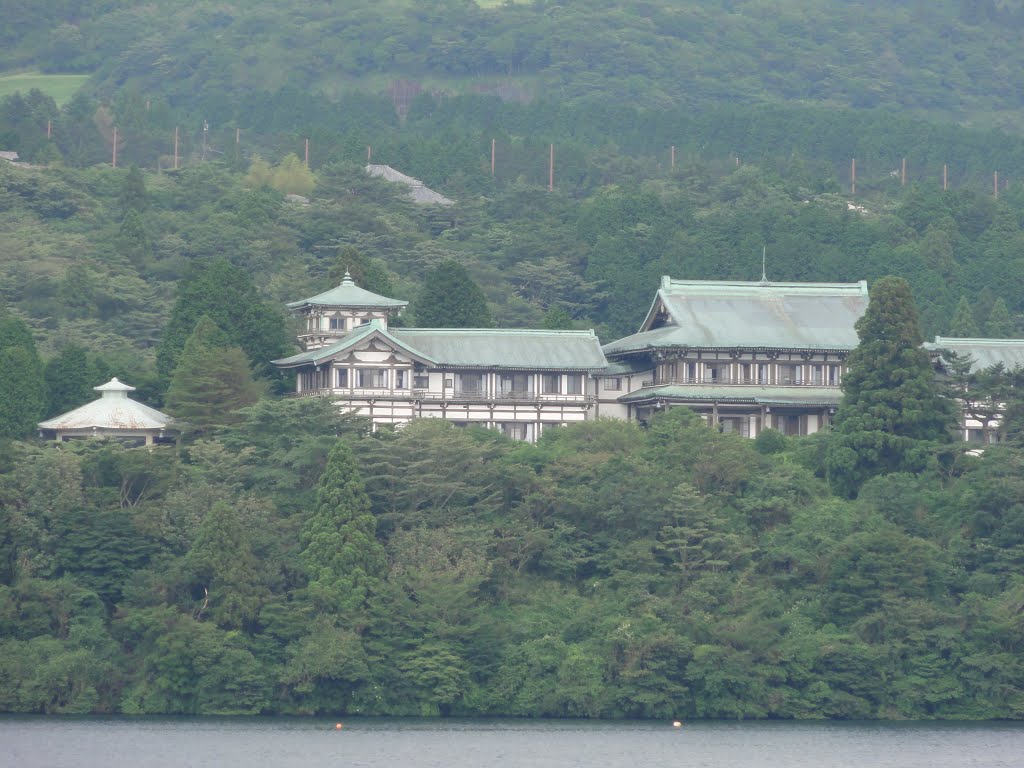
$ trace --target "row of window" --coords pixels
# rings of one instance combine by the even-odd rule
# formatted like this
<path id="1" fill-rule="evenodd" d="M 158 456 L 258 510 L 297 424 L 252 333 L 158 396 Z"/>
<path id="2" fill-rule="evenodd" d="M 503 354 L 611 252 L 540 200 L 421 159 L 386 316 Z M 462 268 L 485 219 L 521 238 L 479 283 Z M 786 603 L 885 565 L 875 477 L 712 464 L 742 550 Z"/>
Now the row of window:
<path id="1" fill-rule="evenodd" d="M 787 364 L 710 362 L 682 361 L 662 364 L 659 370 L 659 378 L 689 383 L 742 384 L 761 384 L 838 386 L 841 380 L 842 367 L 837 364 Z"/>
<path id="2" fill-rule="evenodd" d="M 330 369 L 302 372 L 302 390 L 326 388 L 349 389 L 393 389 L 397 390 L 429 388 L 429 378 L 426 374 L 416 373 L 408 369 L 394 368 L 333 368 L 333 381 Z M 496 393 L 500 396 L 533 395 L 537 393 L 555 395 L 559 394 L 578 395 L 585 394 L 585 383 L 583 374 L 552 374 L 502 373 L 495 376 Z M 489 374 L 479 373 L 445 374 L 443 387 L 456 395 L 484 396 L 489 394 L 488 379 Z"/>

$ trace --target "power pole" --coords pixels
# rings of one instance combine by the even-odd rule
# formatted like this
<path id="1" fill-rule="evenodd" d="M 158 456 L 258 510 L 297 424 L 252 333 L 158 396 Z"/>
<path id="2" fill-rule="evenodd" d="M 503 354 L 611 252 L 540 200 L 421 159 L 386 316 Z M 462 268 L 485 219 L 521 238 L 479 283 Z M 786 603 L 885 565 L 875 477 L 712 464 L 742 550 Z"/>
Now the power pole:
<path id="1" fill-rule="evenodd" d="M 993 175 L 994 185 L 994 196 L 996 200 L 999 196 L 998 179 L 998 173 L 996 170 Z"/>
<path id="2" fill-rule="evenodd" d="M 495 147 L 496 143 L 494 138 L 492 138 L 491 145 L 491 176 L 494 177 L 495 173 Z"/>
<path id="3" fill-rule="evenodd" d="M 947 164 L 943 163 L 943 191 L 947 191 L 948 187 L 947 176 Z"/>
<path id="4" fill-rule="evenodd" d="M 851 158 L 851 195 L 856 195 L 856 162 L 855 158 Z"/>
<path id="5" fill-rule="evenodd" d="M 174 133 L 174 161 L 173 166 L 174 170 L 178 170 L 179 166 L 179 130 L 177 126 L 175 126 Z"/>
<path id="6" fill-rule="evenodd" d="M 203 136 L 202 153 L 201 157 L 202 161 L 206 160 L 207 149 L 208 145 L 208 136 L 209 126 L 208 121 L 204 120 L 203 127 Z"/>
<path id="7" fill-rule="evenodd" d="M 549 192 L 553 191 L 553 161 L 554 157 L 553 142 L 549 146 Z"/>
<path id="8" fill-rule="evenodd" d="M 676 154 L 676 150 L 675 145 L 672 145 L 670 155 L 670 166 L 673 171 L 675 167 Z"/>
<path id="9" fill-rule="evenodd" d="M 113 137 L 112 160 L 112 167 L 115 168 L 117 167 L 117 151 L 118 131 L 116 126 L 114 126 L 113 131 Z"/>
<path id="10" fill-rule="evenodd" d="M 309 165 L 309 138 L 305 138 L 305 165 L 308 169 Z"/>
<path id="11" fill-rule="evenodd" d="M 906 157 L 902 158 L 901 171 L 901 186 L 905 186 L 906 182 Z"/>

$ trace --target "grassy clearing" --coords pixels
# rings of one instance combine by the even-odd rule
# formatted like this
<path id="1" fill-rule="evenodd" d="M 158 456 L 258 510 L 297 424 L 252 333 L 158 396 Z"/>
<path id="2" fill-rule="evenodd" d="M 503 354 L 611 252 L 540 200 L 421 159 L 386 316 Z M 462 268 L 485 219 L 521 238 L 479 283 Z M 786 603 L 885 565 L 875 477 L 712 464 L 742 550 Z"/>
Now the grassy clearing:
<path id="1" fill-rule="evenodd" d="M 34 88 L 38 89 L 49 95 L 60 105 L 67 101 L 84 83 L 88 79 L 89 75 L 48 75 L 37 72 L 23 72 L 15 74 L 0 75 L 0 99 L 17 91 L 25 93 Z"/>

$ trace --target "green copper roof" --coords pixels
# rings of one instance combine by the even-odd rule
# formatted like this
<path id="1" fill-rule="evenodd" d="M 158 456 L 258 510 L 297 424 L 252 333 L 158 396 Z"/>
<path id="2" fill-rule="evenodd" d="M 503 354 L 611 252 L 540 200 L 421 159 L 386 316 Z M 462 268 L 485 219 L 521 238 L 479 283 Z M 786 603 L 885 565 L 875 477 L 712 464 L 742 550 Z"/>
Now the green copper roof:
<path id="1" fill-rule="evenodd" d="M 385 329 L 380 321 L 374 320 L 367 325 L 353 330 L 335 344 L 274 361 L 278 367 L 297 367 L 305 365 L 319 365 L 348 350 L 358 347 L 372 338 L 378 338 L 430 367 L 495 369 L 499 368 L 537 370 L 586 370 L 603 369 L 607 363 L 595 334 L 591 331 L 563 331 L 500 329 Z"/>
<path id="2" fill-rule="evenodd" d="M 867 283 L 788 283 L 721 281 L 683 281 L 664 277 L 652 307 L 638 333 L 605 345 L 605 354 L 612 355 L 649 351 L 661 348 L 723 348 L 827 350 L 852 350 L 860 342 L 853 326 L 868 306 Z"/>
<path id="3" fill-rule="evenodd" d="M 619 402 L 629 403 L 653 400 L 662 400 L 682 402 L 696 402 L 745 403 L 769 406 L 810 406 L 833 407 L 838 405 L 842 397 L 842 390 L 837 387 L 785 386 L 735 386 L 666 385 L 646 388 L 618 397 Z"/>
<path id="4" fill-rule="evenodd" d="M 931 351 L 949 350 L 963 356 L 970 356 L 972 360 L 971 371 L 983 370 L 1001 364 L 1009 370 L 1019 366 L 1024 366 L 1024 339 L 953 338 L 936 336 L 934 343 L 926 343 L 924 346 Z"/>
<path id="5" fill-rule="evenodd" d="M 425 353 L 435 360 L 439 366 L 466 368 L 501 368 L 539 370 L 590 370 L 604 368 L 607 364 L 596 335 L 591 331 L 569 331 L 506 329 L 403 329 L 392 330 L 396 338 Z"/>
<path id="6" fill-rule="evenodd" d="M 399 308 L 407 306 L 408 302 L 402 301 L 381 296 L 357 286 L 351 278 L 347 271 L 341 284 L 325 292 L 309 298 L 287 304 L 288 309 L 298 309 L 308 306 L 328 306 L 362 308 Z"/>
<path id="7" fill-rule="evenodd" d="M 307 365 L 319 365 L 346 351 L 354 348 L 374 338 L 379 338 L 391 346 L 403 351 L 414 359 L 425 364 L 434 365 L 436 361 L 412 348 L 389 332 L 379 320 L 374 319 L 368 324 L 355 328 L 334 344 L 305 352 L 286 358 L 272 361 L 274 365 L 285 368 Z"/>

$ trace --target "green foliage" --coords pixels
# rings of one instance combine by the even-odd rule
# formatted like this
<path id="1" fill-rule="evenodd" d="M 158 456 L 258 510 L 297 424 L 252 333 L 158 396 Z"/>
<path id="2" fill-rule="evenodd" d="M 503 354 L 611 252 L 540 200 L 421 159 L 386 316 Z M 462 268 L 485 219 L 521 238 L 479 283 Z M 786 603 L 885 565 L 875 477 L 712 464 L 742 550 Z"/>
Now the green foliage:
<path id="1" fill-rule="evenodd" d="M 417 298 L 416 309 L 417 326 L 423 327 L 463 328 L 488 327 L 493 324 L 484 293 L 469 276 L 464 267 L 453 261 L 445 261 L 429 272 L 425 279 L 423 289 Z"/>
<path id="2" fill-rule="evenodd" d="M 33 432 L 46 407 L 46 394 L 43 368 L 28 326 L 22 321 L 0 307 L 0 437 L 21 437 Z"/>
<path id="3" fill-rule="evenodd" d="M 853 496 L 866 479 L 879 474 L 903 471 L 917 473 L 927 469 L 937 445 L 950 442 L 955 416 L 955 403 L 938 389 L 927 353 L 921 346 L 923 341 L 908 283 L 900 278 L 889 277 L 878 281 L 872 288 L 870 306 L 856 325 L 860 344 L 849 357 L 849 368 L 843 379 L 844 398 L 837 413 L 827 461 L 830 480 L 839 492 Z"/>
<path id="4" fill-rule="evenodd" d="M 375 538 L 376 522 L 370 511 L 370 504 L 351 449 L 340 440 L 332 449 L 324 473 L 320 478 L 315 508 L 305 523 L 300 536 L 301 558 L 310 580 L 309 593 L 322 610 L 345 616 L 349 620 L 362 609 L 377 579 L 383 575 L 386 561 L 383 549 Z"/>
<path id="5" fill-rule="evenodd" d="M 232 423 L 242 417 L 235 412 L 256 402 L 262 394 L 262 388 L 252 377 L 248 362 L 242 349 L 229 344 L 229 337 L 208 317 L 202 316 L 188 339 L 175 367 L 166 395 L 166 404 L 170 414 L 184 423 L 192 433 L 204 433 L 216 426 Z"/>
<path id="6" fill-rule="evenodd" d="M 959 338 L 977 338 L 980 334 L 971 306 L 966 296 L 962 296 L 956 307 L 949 329 L 948 336 Z"/>
<path id="7" fill-rule="evenodd" d="M 996 299 L 992 306 L 986 325 L 986 334 L 992 338 L 1013 338 L 1018 334 L 1006 304 L 1001 297 Z"/>
<path id="8" fill-rule="evenodd" d="M 223 260 L 195 264 L 187 277 L 179 285 L 178 294 L 157 353 L 157 370 L 168 378 L 177 366 L 186 342 L 203 316 L 209 317 L 222 331 L 231 342 L 245 351 L 254 370 L 262 373 L 268 371 L 269 361 L 281 355 L 285 349 L 283 323 L 280 313 L 259 296 L 251 279 L 246 273 Z"/>

